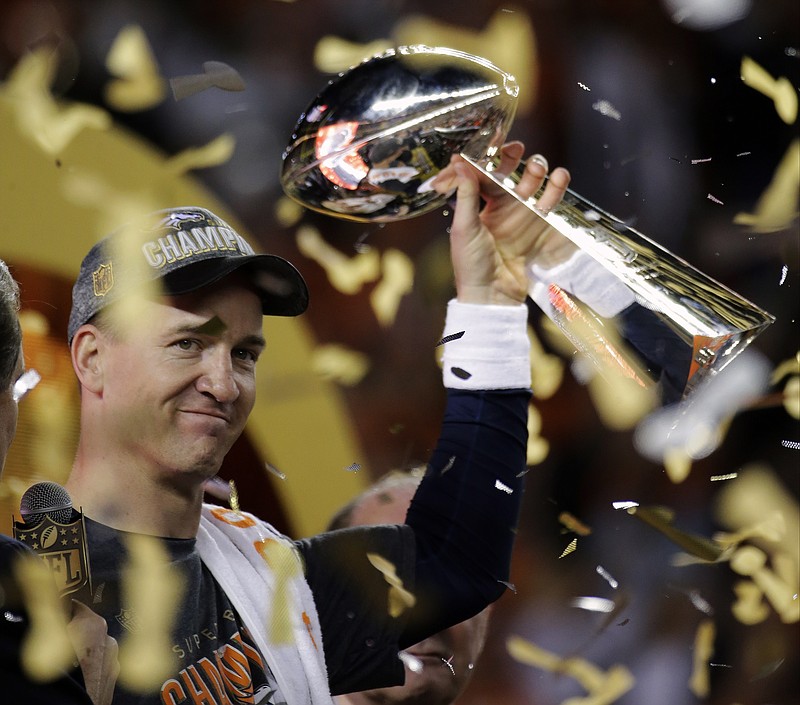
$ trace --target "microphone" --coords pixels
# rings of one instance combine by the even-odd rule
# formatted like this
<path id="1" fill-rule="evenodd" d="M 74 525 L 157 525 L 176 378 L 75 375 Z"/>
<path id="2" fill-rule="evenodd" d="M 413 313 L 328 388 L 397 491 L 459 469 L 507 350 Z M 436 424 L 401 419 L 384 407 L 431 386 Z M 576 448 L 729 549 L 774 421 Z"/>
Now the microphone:
<path id="1" fill-rule="evenodd" d="M 91 605 L 92 588 L 84 516 L 73 508 L 72 499 L 65 488 L 54 482 L 47 481 L 34 484 L 26 490 L 21 499 L 20 506 L 21 522 L 13 522 L 13 533 L 15 538 L 25 544 L 42 558 L 51 570 L 62 597 L 71 595 Z"/>
<path id="2" fill-rule="evenodd" d="M 20 513 L 26 526 L 36 526 L 47 516 L 59 523 L 68 523 L 72 517 L 72 500 L 66 489 L 54 482 L 40 482 L 29 487 L 22 496 L 20 504 Z"/>

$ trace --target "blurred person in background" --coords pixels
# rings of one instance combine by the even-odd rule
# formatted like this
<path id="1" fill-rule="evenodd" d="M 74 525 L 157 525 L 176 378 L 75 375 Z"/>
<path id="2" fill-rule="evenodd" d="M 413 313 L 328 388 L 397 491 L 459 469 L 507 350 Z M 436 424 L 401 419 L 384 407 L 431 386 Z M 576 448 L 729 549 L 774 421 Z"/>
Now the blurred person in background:
<path id="1" fill-rule="evenodd" d="M 452 705 L 464 691 L 469 683 L 476 663 L 484 646 L 491 610 L 491 606 L 470 618 L 405 649 L 401 657 L 405 667 L 405 685 L 346 694 L 335 699 L 336 705 Z M 403 523 L 415 492 L 424 475 L 424 466 L 407 470 L 396 470 L 385 475 L 337 512 L 328 525 L 328 530 L 336 530 L 356 526 Z"/>

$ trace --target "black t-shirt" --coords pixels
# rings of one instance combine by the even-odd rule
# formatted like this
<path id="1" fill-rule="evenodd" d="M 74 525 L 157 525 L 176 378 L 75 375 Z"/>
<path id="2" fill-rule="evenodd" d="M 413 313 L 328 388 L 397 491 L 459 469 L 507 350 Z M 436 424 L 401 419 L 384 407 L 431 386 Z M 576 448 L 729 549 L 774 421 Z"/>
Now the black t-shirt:
<path id="1" fill-rule="evenodd" d="M 367 552 L 377 552 L 397 565 L 398 575 L 409 575 L 413 568 L 413 539 L 408 528 L 394 526 L 368 530 L 346 530 L 296 543 L 306 566 L 306 575 L 314 595 L 325 595 L 318 603 L 329 681 L 333 692 L 347 692 L 352 684 L 402 682 L 402 666 L 397 657 L 397 640 L 403 621 L 390 618 L 386 606 L 387 582 L 366 560 Z M 136 705 L 194 703 L 198 697 L 208 703 L 243 702 L 282 705 L 286 702 L 264 658 L 255 645 L 235 608 L 201 559 L 193 539 L 161 539 L 171 559 L 171 568 L 184 574 L 186 589 L 172 632 L 172 649 L 177 667 L 156 692 L 141 693 L 117 683 L 114 705 Z M 93 592 L 92 608 L 107 620 L 110 634 L 122 645 L 127 635 L 137 628 L 137 617 L 125 603 L 120 581 L 127 558 L 126 534 L 86 518 Z"/>

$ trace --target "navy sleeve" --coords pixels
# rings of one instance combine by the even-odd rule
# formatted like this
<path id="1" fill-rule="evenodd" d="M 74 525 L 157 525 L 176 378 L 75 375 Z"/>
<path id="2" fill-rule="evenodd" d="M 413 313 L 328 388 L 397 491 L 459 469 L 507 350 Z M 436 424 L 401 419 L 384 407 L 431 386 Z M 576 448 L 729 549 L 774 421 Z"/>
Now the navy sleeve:
<path id="1" fill-rule="evenodd" d="M 474 391 L 449 390 L 441 434 L 424 478 L 412 502 L 406 521 L 413 530 L 416 542 L 415 585 L 416 604 L 408 616 L 399 643 L 403 648 L 476 614 L 501 596 L 508 584 L 512 551 L 522 496 L 526 463 L 528 390 Z"/>

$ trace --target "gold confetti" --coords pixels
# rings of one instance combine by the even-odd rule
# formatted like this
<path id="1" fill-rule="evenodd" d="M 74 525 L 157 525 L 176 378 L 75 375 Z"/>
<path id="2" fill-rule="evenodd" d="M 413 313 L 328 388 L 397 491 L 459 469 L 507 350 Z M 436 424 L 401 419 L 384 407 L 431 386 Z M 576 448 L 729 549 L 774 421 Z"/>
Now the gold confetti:
<path id="1" fill-rule="evenodd" d="M 530 350 L 531 388 L 534 396 L 539 399 L 548 399 L 557 391 L 563 381 L 565 366 L 564 362 L 556 355 L 547 353 L 532 327 L 528 325 L 528 336 L 530 343 Z"/>
<path id="2" fill-rule="evenodd" d="M 234 479 L 230 479 L 228 484 L 230 489 L 229 499 L 229 503 L 230 507 L 234 512 L 239 513 L 241 512 L 239 501 L 238 491 L 235 484 Z"/>
<path id="3" fill-rule="evenodd" d="M 233 136 L 227 133 L 221 135 L 202 147 L 195 147 L 186 149 L 175 155 L 165 162 L 165 167 L 168 172 L 177 175 L 182 175 L 192 170 L 213 167 L 227 162 L 231 157 L 234 151 L 236 142 Z"/>
<path id="4" fill-rule="evenodd" d="M 67 631 L 67 620 L 63 605 L 60 600 L 52 574 L 44 561 L 34 556 L 18 556 L 13 565 L 13 573 L 20 586 L 29 618 L 29 625 L 22 644 L 20 657 L 23 669 L 32 680 L 40 682 L 51 681 L 68 669 L 72 664 L 74 657 L 74 650 Z"/>
<path id="5" fill-rule="evenodd" d="M 743 527 L 734 533 L 719 532 L 714 535 L 713 540 L 725 548 L 735 547 L 747 540 L 758 539 L 763 539 L 769 542 L 776 543 L 780 542 L 786 536 L 786 523 L 783 513 L 778 510 L 773 510 L 766 518 L 748 526 Z"/>
<path id="6" fill-rule="evenodd" d="M 526 12 L 503 7 L 495 12 L 481 31 L 420 15 L 408 15 L 398 22 L 392 33 L 393 45 L 422 44 L 430 46 L 445 46 L 485 58 L 506 72 L 514 76 L 520 88 L 517 109 L 517 115 L 525 115 L 534 106 L 538 93 L 538 71 L 540 64 L 538 57 L 538 44 L 532 21 Z"/>
<path id="7" fill-rule="evenodd" d="M 170 568 L 170 559 L 162 542 L 154 537 L 130 533 L 127 537 L 128 561 L 123 571 L 122 582 L 123 603 L 127 606 L 124 617 L 129 627 L 119 645 L 120 682 L 129 689 L 141 692 L 149 692 L 159 687 L 177 668 L 176 656 L 172 649 L 172 628 L 185 587 L 182 575 Z"/>
<path id="8" fill-rule="evenodd" d="M 210 88 L 218 88 L 222 90 L 235 92 L 245 90 L 245 84 L 240 74 L 234 69 L 225 63 L 216 61 L 208 61 L 203 64 L 204 73 L 174 77 L 169 80 L 174 99 L 178 101 Z"/>
<path id="9" fill-rule="evenodd" d="M 626 511 L 660 532 L 692 555 L 708 562 L 714 562 L 722 556 L 723 548 L 718 544 L 710 539 L 683 531 L 673 526 L 674 514 L 670 509 L 663 507 L 646 507 L 639 506 L 628 508 Z"/>
<path id="10" fill-rule="evenodd" d="M 561 705 L 609 705 L 633 688 L 635 681 L 629 670 L 621 665 L 615 665 L 605 672 L 589 661 L 576 657 L 564 658 L 545 650 L 531 642 L 516 636 L 512 636 L 507 639 L 506 646 L 508 653 L 518 662 L 554 673 L 566 675 L 576 680 L 588 693 L 587 697 L 572 698 L 563 701 Z"/>
<path id="11" fill-rule="evenodd" d="M 733 220 L 735 224 L 750 227 L 754 232 L 763 233 L 781 231 L 788 227 L 800 214 L 800 140 L 795 139 L 789 146 L 785 155 L 779 164 L 769 184 L 758 200 L 753 213 L 738 213 Z"/>
<path id="12" fill-rule="evenodd" d="M 544 461 L 549 452 L 550 446 L 548 441 L 540 435 L 542 427 L 542 417 L 540 412 L 533 404 L 529 404 L 528 409 L 528 417 L 527 421 L 528 437 L 526 453 L 526 465 L 529 466 L 537 465 Z"/>
<path id="13" fill-rule="evenodd" d="M 12 70 L 6 82 L 6 93 L 12 104 L 19 132 L 48 154 L 60 154 L 80 132 L 85 129 L 106 130 L 112 126 L 111 116 L 102 108 L 81 104 L 58 105 L 49 91 L 57 68 L 56 53 L 42 48 L 28 53 Z"/>
<path id="14" fill-rule="evenodd" d="M 360 382 L 369 370 L 370 366 L 369 357 L 366 355 L 339 344 L 329 344 L 319 346 L 312 352 L 311 367 L 312 371 L 323 379 L 337 382 L 346 386 L 354 386 Z"/>
<path id="15" fill-rule="evenodd" d="M 770 383 L 774 385 L 781 381 L 785 377 L 789 375 L 800 375 L 800 350 L 794 356 L 783 361 L 775 367 L 770 378 Z"/>
<path id="16" fill-rule="evenodd" d="M 667 447 L 664 452 L 664 457 L 663 464 L 668 477 L 673 483 L 678 484 L 684 481 L 688 476 L 691 470 L 692 464 L 692 457 L 685 449 L 678 447 Z"/>
<path id="17" fill-rule="evenodd" d="M 288 542 L 271 539 L 265 539 L 255 543 L 257 549 L 269 566 L 275 578 L 274 594 L 270 611 L 270 637 L 273 642 L 279 644 L 289 643 L 293 640 L 292 627 L 292 617 L 293 611 L 289 591 L 289 581 L 301 573 L 301 563 L 295 547 Z"/>
<path id="18" fill-rule="evenodd" d="M 313 60 L 314 66 L 320 71 L 327 73 L 338 73 L 390 48 L 393 43 L 387 39 L 380 39 L 367 44 L 358 44 L 335 36 L 327 35 L 318 41 L 314 49 Z"/>
<path id="19" fill-rule="evenodd" d="M 764 551 L 754 546 L 743 546 L 734 553 L 730 560 L 731 570 L 753 580 L 785 624 L 800 621 L 800 600 L 798 600 L 796 586 L 789 585 L 770 569 L 767 565 L 767 556 Z"/>
<path id="20" fill-rule="evenodd" d="M 128 25 L 118 33 L 106 58 L 106 68 L 117 78 L 109 82 L 105 90 L 105 97 L 108 104 L 120 111 L 130 112 L 152 108 L 163 100 L 166 94 L 166 81 L 160 76 L 157 64 L 146 36 L 141 27 L 136 25 Z"/>
<path id="21" fill-rule="evenodd" d="M 752 625 L 760 623 L 766 620 L 770 613 L 770 609 L 763 599 L 763 592 L 756 584 L 748 580 L 735 583 L 733 588 L 736 599 L 731 608 L 732 613 L 739 622 L 746 625 Z"/>
<path id="22" fill-rule="evenodd" d="M 305 209 L 297 202 L 286 196 L 282 196 L 277 200 L 275 208 L 275 220 L 283 227 L 291 227 L 297 224 L 301 219 Z"/>
<path id="23" fill-rule="evenodd" d="M 797 94 L 791 82 L 785 77 L 776 79 L 750 57 L 745 56 L 742 60 L 740 71 L 741 77 L 744 83 L 774 101 L 776 111 L 782 120 L 787 124 L 792 124 L 797 120 L 798 106 L 798 99 Z"/>
<path id="24" fill-rule="evenodd" d="M 385 580 L 390 586 L 388 597 L 388 611 L 390 616 L 394 618 L 398 617 L 407 609 L 413 606 L 416 602 L 415 596 L 404 587 L 401 579 L 397 576 L 395 566 L 377 553 L 367 553 L 367 557 L 370 563 L 383 575 Z"/>
<path id="25" fill-rule="evenodd" d="M 318 263 L 325 271 L 332 286 L 342 293 L 351 295 L 359 292 L 365 283 L 377 280 L 380 275 L 380 257 L 377 250 L 371 250 L 360 253 L 351 258 L 346 256 L 324 240 L 316 228 L 305 226 L 298 229 L 296 237 L 297 246 L 302 254 Z"/>
<path id="26" fill-rule="evenodd" d="M 714 651 L 714 641 L 716 634 L 715 626 L 712 620 L 706 619 L 699 624 L 695 637 L 693 657 L 693 670 L 689 682 L 689 688 L 698 698 L 706 698 L 710 692 L 709 663 Z"/>
<path id="27" fill-rule="evenodd" d="M 564 525 L 568 530 L 581 536 L 587 536 L 591 534 L 591 528 L 582 522 L 569 512 L 563 511 L 559 514 L 558 521 Z"/>
<path id="28" fill-rule="evenodd" d="M 574 552 L 577 548 L 577 538 L 574 538 L 567 546 L 562 552 L 559 558 L 562 558 Z"/>
<path id="29" fill-rule="evenodd" d="M 800 420 L 800 376 L 793 376 L 788 379 L 784 388 L 782 397 L 783 405 L 788 414 L 794 418 Z"/>
<path id="30" fill-rule="evenodd" d="M 383 254 L 382 263 L 383 276 L 370 295 L 370 303 L 380 325 L 384 327 L 390 326 L 394 321 L 402 298 L 412 290 L 414 279 L 414 270 L 413 263 L 407 255 L 397 249 L 389 249 Z"/>

